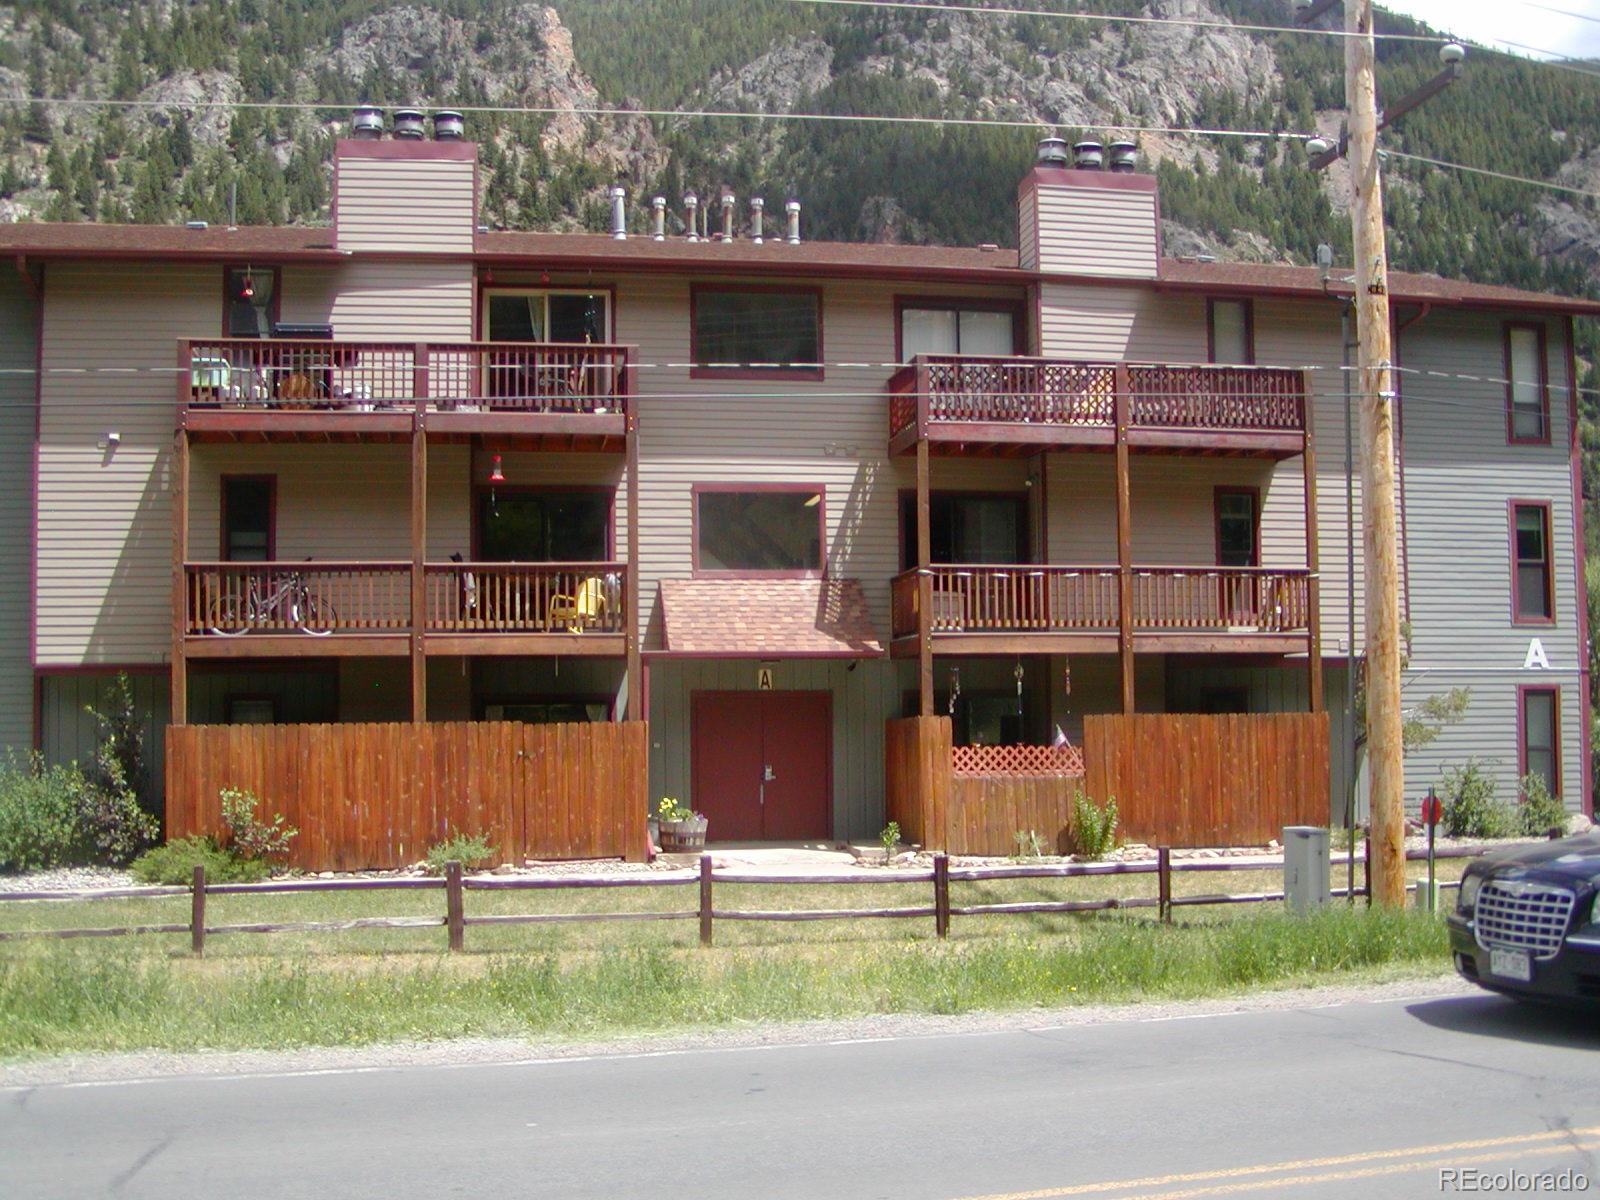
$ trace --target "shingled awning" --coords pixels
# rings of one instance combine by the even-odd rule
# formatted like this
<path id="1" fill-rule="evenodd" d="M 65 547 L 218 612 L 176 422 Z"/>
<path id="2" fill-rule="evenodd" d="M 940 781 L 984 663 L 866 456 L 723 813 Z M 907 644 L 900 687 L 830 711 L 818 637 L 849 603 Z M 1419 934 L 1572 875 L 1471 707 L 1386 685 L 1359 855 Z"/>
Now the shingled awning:
<path id="1" fill-rule="evenodd" d="M 853 658 L 883 656 L 883 643 L 873 624 L 866 598 L 857 579 L 833 579 L 725 580 L 664 580 L 659 584 L 665 653 L 704 656 L 776 658 L 799 655 Z"/>

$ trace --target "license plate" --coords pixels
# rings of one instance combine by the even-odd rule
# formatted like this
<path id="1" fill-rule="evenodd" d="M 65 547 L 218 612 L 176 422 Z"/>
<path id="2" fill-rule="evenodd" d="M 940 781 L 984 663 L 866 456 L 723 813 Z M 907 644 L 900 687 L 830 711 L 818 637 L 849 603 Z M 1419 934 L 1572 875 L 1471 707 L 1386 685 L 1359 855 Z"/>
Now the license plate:
<path id="1" fill-rule="evenodd" d="M 1523 982 L 1531 982 L 1531 957 L 1526 951 L 1507 949 L 1490 949 L 1490 972 L 1494 975 Z"/>

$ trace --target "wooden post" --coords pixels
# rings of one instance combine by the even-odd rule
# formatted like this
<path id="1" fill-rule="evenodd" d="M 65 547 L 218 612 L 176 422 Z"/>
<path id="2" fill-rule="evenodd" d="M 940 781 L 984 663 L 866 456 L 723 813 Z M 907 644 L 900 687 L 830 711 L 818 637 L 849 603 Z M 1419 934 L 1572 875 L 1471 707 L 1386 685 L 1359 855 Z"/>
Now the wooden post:
<path id="1" fill-rule="evenodd" d="M 926 431 L 919 416 L 919 436 L 916 446 L 916 499 L 918 590 L 917 616 L 919 679 L 919 714 L 925 718 L 934 714 L 933 646 L 932 639 L 933 580 L 928 571 L 931 555 L 930 459 Z M 919 413 L 925 412 L 926 398 L 925 394 L 919 396 Z M 918 367 L 919 388 L 926 374 L 925 368 Z"/>
<path id="2" fill-rule="evenodd" d="M 1171 847 L 1161 846 L 1157 850 L 1158 892 L 1160 917 L 1163 922 L 1172 923 L 1171 861 Z"/>
<path id="3" fill-rule="evenodd" d="M 1314 436 L 1313 403 L 1306 384 L 1306 376 L 1303 371 L 1300 375 L 1304 435 L 1305 441 L 1303 455 L 1304 516 L 1306 533 L 1308 646 L 1308 710 L 1313 713 L 1322 712 L 1324 704 L 1320 609 L 1319 547 Z"/>
<path id="4" fill-rule="evenodd" d="M 1373 900 L 1386 907 L 1403 907 L 1406 897 L 1405 884 L 1399 595 L 1396 550 L 1395 456 L 1390 305 L 1387 288 L 1386 248 L 1378 154 L 1374 47 L 1371 0 L 1346 0 L 1346 83 L 1349 132 L 1348 151 L 1351 185 L 1361 425 L 1361 452 L 1366 635 L 1370 840 L 1376 843 L 1376 859 L 1371 863 Z"/>
<path id="5" fill-rule="evenodd" d="M 458 953 L 464 951 L 464 910 L 461 862 L 451 861 L 445 864 L 448 946 L 450 951 Z"/>
<path id="6" fill-rule="evenodd" d="M 1115 439 L 1116 528 L 1119 574 L 1119 657 L 1123 714 L 1135 713 L 1135 672 L 1133 642 L 1133 598 L 1132 594 L 1130 468 L 1127 434 L 1130 404 L 1130 374 L 1125 364 L 1119 363 L 1115 369 L 1114 423 Z"/>
<path id="7" fill-rule="evenodd" d="M 1362 894 L 1367 898 L 1369 907 L 1372 901 L 1372 845 L 1370 824 L 1364 831 L 1362 846 L 1363 881 Z"/>
<path id="8" fill-rule="evenodd" d="M 947 938 L 950 926 L 950 909 L 948 872 L 949 868 L 948 856 L 941 851 L 935 855 L 933 864 L 936 934 L 941 939 Z"/>
<path id="9" fill-rule="evenodd" d="M 174 439 L 171 484 L 171 499 L 173 519 L 172 540 L 170 691 L 170 723 L 177 725 L 187 724 L 187 665 L 185 645 L 188 621 L 188 583 L 186 566 L 188 539 L 190 492 L 190 449 L 187 431 L 182 427 L 181 422 Z M 180 380 L 186 383 L 189 376 L 180 370 Z"/>
<path id="10" fill-rule="evenodd" d="M 703 853 L 700 858 L 699 897 L 699 910 L 700 944 L 704 947 L 710 947 L 713 943 L 713 869 L 711 855 Z"/>
<path id="11" fill-rule="evenodd" d="M 415 415 L 411 451 L 411 572 L 410 605 L 411 713 L 413 722 L 421 723 L 427 720 L 426 694 L 427 690 L 425 633 L 427 622 L 425 564 L 426 549 L 427 459 L 425 417 L 420 407 Z M 416 353 L 423 354 L 425 349 L 420 345 Z"/>
<path id="12" fill-rule="evenodd" d="M 205 870 L 202 865 L 195 865 L 192 874 L 191 922 L 191 948 L 194 955 L 203 956 L 206 932 L 205 924 L 206 892 L 206 881 Z"/>
<path id="13" fill-rule="evenodd" d="M 639 547 L 640 479 L 636 397 L 634 392 L 635 370 L 630 349 L 623 374 L 625 390 L 623 401 L 625 417 L 625 467 L 628 507 L 626 536 L 627 562 L 625 578 L 626 713 L 627 720 L 643 720 L 643 682 L 639 638 Z"/>

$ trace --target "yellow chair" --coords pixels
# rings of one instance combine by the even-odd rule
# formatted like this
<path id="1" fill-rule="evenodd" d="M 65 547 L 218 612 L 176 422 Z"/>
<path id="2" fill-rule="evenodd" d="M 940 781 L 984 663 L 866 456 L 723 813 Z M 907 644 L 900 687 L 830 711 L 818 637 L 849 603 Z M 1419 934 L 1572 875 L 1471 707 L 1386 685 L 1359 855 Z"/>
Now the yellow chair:
<path id="1" fill-rule="evenodd" d="M 548 612 L 548 624 L 553 626 L 565 623 L 569 632 L 579 633 L 594 623 L 605 613 L 608 603 L 602 578 L 597 576 L 591 576 L 584 579 L 574 594 L 558 593 L 551 596 Z"/>

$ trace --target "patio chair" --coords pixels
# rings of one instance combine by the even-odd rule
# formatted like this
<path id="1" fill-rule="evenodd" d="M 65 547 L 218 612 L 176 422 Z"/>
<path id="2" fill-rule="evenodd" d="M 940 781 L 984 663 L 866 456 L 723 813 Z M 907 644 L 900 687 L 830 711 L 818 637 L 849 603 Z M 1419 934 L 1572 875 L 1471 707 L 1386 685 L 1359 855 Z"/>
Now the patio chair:
<path id="1" fill-rule="evenodd" d="M 597 622 L 607 610 L 608 606 L 604 580 L 598 576 L 586 577 L 574 593 L 557 593 L 551 596 L 547 613 L 547 619 L 550 626 L 565 624 L 569 632 L 580 633 Z"/>

